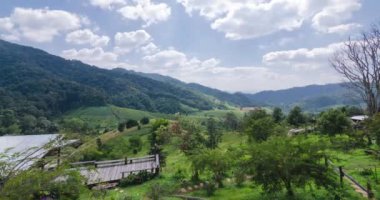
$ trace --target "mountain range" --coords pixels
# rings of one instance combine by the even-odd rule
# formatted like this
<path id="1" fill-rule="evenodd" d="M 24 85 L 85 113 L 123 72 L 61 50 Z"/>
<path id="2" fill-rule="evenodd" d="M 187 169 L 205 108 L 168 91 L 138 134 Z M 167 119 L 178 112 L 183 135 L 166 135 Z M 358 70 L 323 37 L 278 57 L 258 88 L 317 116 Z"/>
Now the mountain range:
<path id="1" fill-rule="evenodd" d="M 35 48 L 15 44 L 0 40 L 0 110 L 11 109 L 20 115 L 25 114 L 50 117 L 59 115 L 68 111 L 82 107 L 99 106 L 109 104 L 121 107 L 125 107 L 154 112 L 171 113 L 225 108 L 229 106 L 245 107 L 250 106 L 276 106 L 287 107 L 299 104 L 306 109 L 316 110 L 320 108 L 343 104 L 356 104 L 343 95 L 348 91 L 338 84 L 308 86 L 277 91 L 266 91 L 255 94 L 230 93 L 193 83 L 186 83 L 170 77 L 151 73 L 143 73 L 122 69 L 108 70 L 85 64 L 79 61 L 64 59 Z"/>

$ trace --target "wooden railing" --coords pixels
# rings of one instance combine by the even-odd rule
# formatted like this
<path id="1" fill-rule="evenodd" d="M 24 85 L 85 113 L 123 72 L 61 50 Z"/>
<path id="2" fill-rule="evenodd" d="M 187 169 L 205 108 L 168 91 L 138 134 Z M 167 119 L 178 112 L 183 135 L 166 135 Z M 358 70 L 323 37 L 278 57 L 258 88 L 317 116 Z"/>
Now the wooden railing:
<path id="1" fill-rule="evenodd" d="M 101 161 L 87 161 L 71 163 L 71 166 L 74 167 L 80 167 L 91 166 L 91 165 L 97 168 L 100 167 L 108 167 L 118 165 L 124 165 L 136 163 L 140 163 L 144 162 L 155 161 L 159 162 L 158 157 L 158 155 L 151 155 L 147 156 L 134 158 L 128 158 L 115 160 Z"/>

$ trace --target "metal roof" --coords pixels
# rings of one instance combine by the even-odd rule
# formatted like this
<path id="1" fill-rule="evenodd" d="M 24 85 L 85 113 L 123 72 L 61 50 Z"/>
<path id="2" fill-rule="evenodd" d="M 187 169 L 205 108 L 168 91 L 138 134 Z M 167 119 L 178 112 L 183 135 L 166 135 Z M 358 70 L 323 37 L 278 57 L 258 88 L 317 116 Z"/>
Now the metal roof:
<path id="1" fill-rule="evenodd" d="M 353 116 L 352 115 L 351 120 L 358 121 L 363 121 L 369 117 L 365 115 L 356 115 L 358 116 Z"/>
<path id="2" fill-rule="evenodd" d="M 58 134 L 47 134 L 43 135 L 28 135 L 6 136 L 0 136 L 0 153 L 6 153 L 9 157 L 16 154 L 20 154 L 18 157 L 8 161 L 16 163 L 21 160 L 26 159 L 16 168 L 21 170 L 28 169 L 31 165 L 47 154 L 49 150 L 55 147 L 60 146 L 57 141 L 61 140 L 61 136 Z"/>

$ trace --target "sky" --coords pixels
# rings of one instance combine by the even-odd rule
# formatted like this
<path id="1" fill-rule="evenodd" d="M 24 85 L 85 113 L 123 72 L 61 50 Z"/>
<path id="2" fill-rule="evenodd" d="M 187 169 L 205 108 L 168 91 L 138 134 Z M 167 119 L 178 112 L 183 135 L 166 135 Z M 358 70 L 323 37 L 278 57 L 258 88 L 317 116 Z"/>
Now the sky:
<path id="1" fill-rule="evenodd" d="M 188 82 L 193 82 L 230 92 L 256 92 L 264 90 L 275 90 L 314 84 L 338 83 L 344 80 L 330 66 L 328 60 L 350 36 L 354 38 L 369 28 L 371 24 L 380 23 L 380 1 L 376 0 L 0 0 L 0 38 L 11 42 L 35 47 L 68 59 L 77 60 L 106 69 L 121 68 L 143 72 L 167 75 Z"/>

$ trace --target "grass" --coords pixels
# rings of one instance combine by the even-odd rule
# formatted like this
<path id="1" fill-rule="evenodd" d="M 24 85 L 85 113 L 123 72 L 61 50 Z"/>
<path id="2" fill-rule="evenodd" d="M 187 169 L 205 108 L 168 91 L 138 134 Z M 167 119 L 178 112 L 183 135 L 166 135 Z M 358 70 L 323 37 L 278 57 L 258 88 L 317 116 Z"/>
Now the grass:
<path id="1" fill-rule="evenodd" d="M 380 197 L 380 164 L 379 160 L 377 160 L 371 155 L 367 155 L 364 151 L 364 149 L 357 149 L 347 152 L 342 152 L 336 151 L 332 154 L 337 157 L 336 165 L 343 167 L 344 171 L 354 178 L 356 180 L 363 186 L 365 187 L 367 186 L 367 182 L 371 183 L 372 189 L 375 194 L 375 196 Z M 362 172 L 366 170 L 372 170 L 372 174 L 367 175 Z M 375 167 L 377 174 L 377 184 L 376 180 Z"/>
<path id="2" fill-rule="evenodd" d="M 78 118 L 88 123 L 92 127 L 111 127 L 115 128 L 119 122 L 123 122 L 129 119 L 138 120 L 144 117 L 153 118 L 171 118 L 171 115 L 164 114 L 160 113 L 155 113 L 144 111 L 118 107 L 109 105 L 110 106 L 95 107 L 91 107 L 81 108 L 74 111 L 69 112 L 64 115 L 63 119 Z"/>

